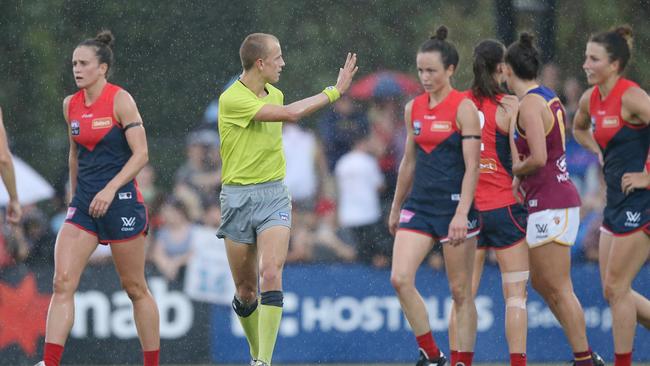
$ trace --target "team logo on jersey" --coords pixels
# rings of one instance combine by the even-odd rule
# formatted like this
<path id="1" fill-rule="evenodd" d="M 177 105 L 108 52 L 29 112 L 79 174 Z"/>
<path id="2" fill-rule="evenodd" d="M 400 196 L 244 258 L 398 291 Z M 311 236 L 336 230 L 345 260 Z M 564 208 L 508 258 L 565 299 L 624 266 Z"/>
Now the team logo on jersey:
<path id="1" fill-rule="evenodd" d="M 561 221 L 561 218 L 557 216 L 553 217 L 553 222 L 557 225 L 559 225 Z"/>
<path id="2" fill-rule="evenodd" d="M 78 120 L 74 120 L 70 122 L 71 135 L 76 136 L 78 136 L 80 133 L 80 125 Z"/>
<path id="3" fill-rule="evenodd" d="M 133 231 L 135 228 L 136 217 L 121 217 L 121 218 L 123 225 L 121 229 L 121 231 Z"/>
<path id="4" fill-rule="evenodd" d="M 415 213 L 411 211 L 404 209 L 403 208 L 400 212 L 399 222 L 402 223 L 408 223 L 415 215 Z"/>
<path id="5" fill-rule="evenodd" d="M 285 221 L 289 221 L 289 214 L 286 212 L 279 212 L 278 214 L 281 220 Z"/>
<path id="6" fill-rule="evenodd" d="M 484 158 L 480 160 L 480 173 L 487 173 L 491 174 L 495 173 L 498 169 L 497 163 L 495 159 L 489 158 Z"/>
<path id="7" fill-rule="evenodd" d="M 468 230 L 472 230 L 478 227 L 478 221 L 477 219 L 473 219 L 468 221 Z"/>
<path id="8" fill-rule="evenodd" d="M 132 199 L 132 192 L 119 192 L 118 194 L 118 198 L 119 200 L 123 200 Z"/>
<path id="9" fill-rule="evenodd" d="M 92 129 L 99 129 L 110 128 L 112 125 L 112 119 L 110 118 L 100 118 L 98 119 L 94 119 L 92 122 Z"/>
<path id="10" fill-rule="evenodd" d="M 415 120 L 413 123 L 413 132 L 415 136 L 419 136 L 421 132 L 422 124 L 419 120 Z"/>
<path id="11" fill-rule="evenodd" d="M 603 118 L 602 127 L 605 128 L 616 128 L 620 126 L 619 118 L 615 116 L 607 116 Z"/>
<path id="12" fill-rule="evenodd" d="M 73 218 L 76 211 L 76 208 L 74 207 L 69 207 L 67 211 L 65 219 L 68 220 L 69 220 Z"/>
<path id="13" fill-rule="evenodd" d="M 556 165 L 558 169 L 562 172 L 566 172 L 567 170 L 566 156 L 564 153 L 561 157 L 556 160 Z"/>
<path id="14" fill-rule="evenodd" d="M 641 219 L 641 212 L 638 212 L 626 211 L 626 221 L 623 226 L 630 227 L 638 227 Z"/>
<path id="15" fill-rule="evenodd" d="M 444 132 L 451 131 L 452 126 L 451 121 L 436 121 L 431 124 L 431 131 L 436 132 Z"/>

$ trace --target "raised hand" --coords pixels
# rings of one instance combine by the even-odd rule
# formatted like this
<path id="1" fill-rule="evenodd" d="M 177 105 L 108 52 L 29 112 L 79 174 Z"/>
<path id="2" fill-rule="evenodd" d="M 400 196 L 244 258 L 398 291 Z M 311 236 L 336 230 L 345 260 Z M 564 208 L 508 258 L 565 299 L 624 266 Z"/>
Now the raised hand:
<path id="1" fill-rule="evenodd" d="M 358 66 L 356 66 L 357 61 L 357 57 L 356 53 L 348 53 L 344 66 L 340 68 L 339 73 L 336 84 L 336 87 L 340 94 L 344 94 L 348 89 L 354 76 L 358 70 Z"/>

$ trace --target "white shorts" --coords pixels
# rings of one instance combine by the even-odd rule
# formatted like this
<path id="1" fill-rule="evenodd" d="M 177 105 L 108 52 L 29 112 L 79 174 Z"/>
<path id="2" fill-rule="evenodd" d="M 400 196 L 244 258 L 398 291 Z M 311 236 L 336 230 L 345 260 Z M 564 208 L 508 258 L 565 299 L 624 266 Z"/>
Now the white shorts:
<path id="1" fill-rule="evenodd" d="M 534 248 L 552 242 L 569 246 L 573 245 L 577 236 L 580 222 L 579 207 L 570 207 L 572 208 L 554 209 L 549 209 L 533 213 L 528 216 L 526 239 L 530 248 Z"/>

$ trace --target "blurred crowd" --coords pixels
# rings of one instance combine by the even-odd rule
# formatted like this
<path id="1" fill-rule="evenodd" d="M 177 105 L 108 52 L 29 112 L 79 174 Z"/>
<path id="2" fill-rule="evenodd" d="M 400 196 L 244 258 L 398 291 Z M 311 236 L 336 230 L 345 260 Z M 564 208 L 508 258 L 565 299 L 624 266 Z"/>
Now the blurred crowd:
<path id="1" fill-rule="evenodd" d="M 293 224 L 287 263 L 360 263 L 378 268 L 389 268 L 393 240 L 387 229 L 386 220 L 392 199 L 406 134 L 402 107 L 411 95 L 406 95 L 404 88 L 396 78 L 379 77 L 365 96 L 355 97 L 344 96 L 320 115 L 317 122 L 312 125 L 284 123 L 283 134 L 287 171 L 285 182 L 293 199 Z M 173 187 L 167 192 L 158 185 L 155 161 L 143 169 L 137 177 L 138 185 L 149 208 L 150 222 L 148 259 L 160 274 L 171 280 L 181 280 L 186 266 L 196 254 L 194 250 L 206 229 L 216 232 L 220 219 L 219 193 L 221 184 L 221 167 L 216 120 L 216 101 L 206 111 L 204 124 L 186 136 L 185 161 L 175 172 Z M 571 123 L 584 87 L 575 77 L 563 78 L 558 67 L 551 63 L 544 67 L 540 82 L 557 91 L 561 97 L 567 112 L 566 143 L 568 168 L 582 198 L 581 223 L 577 241 L 572 249 L 574 261 L 597 261 L 599 228 L 605 201 L 604 183 L 598 159 L 573 140 Z M 55 237 L 65 218 L 67 198 L 60 196 L 48 203 L 24 207 L 24 219 L 21 226 L 0 225 L 0 269 L 22 261 L 28 265 L 53 264 Z M 97 266 L 110 261 L 110 247 L 100 245 L 89 261 Z M 427 263 L 436 270 L 443 270 L 440 248 L 434 248 Z"/>

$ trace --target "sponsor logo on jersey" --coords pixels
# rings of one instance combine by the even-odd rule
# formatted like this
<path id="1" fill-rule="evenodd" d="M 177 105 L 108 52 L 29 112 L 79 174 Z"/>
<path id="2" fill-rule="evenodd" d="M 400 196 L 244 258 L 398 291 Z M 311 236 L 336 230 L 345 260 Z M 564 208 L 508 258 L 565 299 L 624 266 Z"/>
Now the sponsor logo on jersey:
<path id="1" fill-rule="evenodd" d="M 123 225 L 121 229 L 121 231 L 133 231 L 135 228 L 136 217 L 121 217 L 121 218 Z"/>
<path id="2" fill-rule="evenodd" d="M 536 199 L 532 199 L 528 201 L 528 206 L 531 207 L 537 207 L 538 205 L 538 200 Z"/>
<path id="3" fill-rule="evenodd" d="M 118 198 L 119 200 L 123 200 L 132 199 L 132 192 L 119 192 L 118 194 Z"/>
<path id="4" fill-rule="evenodd" d="M 422 125 L 421 121 L 417 120 L 416 119 L 413 123 L 413 132 L 415 136 L 419 136 L 421 132 L 421 129 Z"/>
<path id="5" fill-rule="evenodd" d="M 452 127 L 452 125 L 451 121 L 435 121 L 437 122 L 432 122 L 431 127 L 431 131 L 436 132 L 444 132 L 451 131 Z"/>
<path id="6" fill-rule="evenodd" d="M 93 118 L 93 114 L 91 113 L 87 114 L 82 114 L 81 118 Z"/>
<path id="7" fill-rule="evenodd" d="M 286 212 L 279 212 L 278 214 L 281 220 L 285 221 L 289 221 L 289 214 Z"/>
<path id="8" fill-rule="evenodd" d="M 460 201 L 460 194 L 458 193 L 454 193 L 456 194 L 451 194 L 451 200 L 454 201 Z"/>
<path id="9" fill-rule="evenodd" d="M 482 158 L 480 161 L 480 173 L 488 173 L 492 174 L 496 172 L 498 169 L 497 163 L 495 159 L 489 158 Z"/>
<path id="10" fill-rule="evenodd" d="M 641 212 L 626 211 L 626 221 L 623 226 L 630 227 L 638 227 L 641 219 Z"/>
<path id="11" fill-rule="evenodd" d="M 436 116 L 434 115 L 424 115 L 423 118 L 427 120 L 435 120 L 436 118 Z"/>
<path id="12" fill-rule="evenodd" d="M 408 223 L 415 215 L 415 213 L 411 211 L 403 209 L 400 212 L 399 222 L 402 223 Z"/>
<path id="13" fill-rule="evenodd" d="M 112 119 L 108 118 L 100 118 L 98 119 L 94 119 L 92 122 L 92 129 L 101 129 L 110 128 L 112 125 Z"/>
<path id="14" fill-rule="evenodd" d="M 80 133 L 80 125 L 78 120 L 74 120 L 70 122 L 71 135 L 76 136 L 78 136 Z"/>
<path id="15" fill-rule="evenodd" d="M 477 219 L 473 219 L 468 221 L 468 229 L 471 230 L 476 229 L 478 226 L 478 221 Z"/>
<path id="16" fill-rule="evenodd" d="M 615 116 L 608 116 L 603 118 L 602 127 L 605 128 L 616 128 L 620 126 L 619 118 Z"/>

